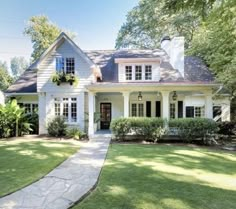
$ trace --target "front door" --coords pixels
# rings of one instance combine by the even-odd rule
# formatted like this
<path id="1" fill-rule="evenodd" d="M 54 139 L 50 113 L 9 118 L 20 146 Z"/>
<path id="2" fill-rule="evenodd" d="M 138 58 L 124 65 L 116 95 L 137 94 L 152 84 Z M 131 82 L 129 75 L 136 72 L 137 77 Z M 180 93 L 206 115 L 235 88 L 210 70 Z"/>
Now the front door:
<path id="1" fill-rule="evenodd" d="M 101 103 L 100 105 L 101 121 L 101 129 L 109 129 L 111 120 L 111 103 Z"/>

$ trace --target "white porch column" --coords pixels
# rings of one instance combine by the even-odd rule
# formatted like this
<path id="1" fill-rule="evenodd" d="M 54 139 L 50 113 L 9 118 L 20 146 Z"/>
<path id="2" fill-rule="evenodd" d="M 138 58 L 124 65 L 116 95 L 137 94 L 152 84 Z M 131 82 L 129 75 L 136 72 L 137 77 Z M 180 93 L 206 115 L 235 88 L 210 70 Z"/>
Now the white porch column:
<path id="1" fill-rule="evenodd" d="M 169 119 L 169 113 L 170 115 L 169 110 L 169 103 L 170 105 L 169 99 L 169 95 L 170 91 L 161 91 L 162 97 L 162 110 L 163 114 L 162 115 L 163 118 Z"/>
<path id="2" fill-rule="evenodd" d="M 93 136 L 94 134 L 94 110 L 95 96 L 93 92 L 89 92 L 88 95 L 88 102 L 89 110 L 89 114 L 88 133 L 89 136 Z"/>
<path id="3" fill-rule="evenodd" d="M 211 119 L 213 119 L 213 104 L 212 97 L 212 93 L 206 93 L 205 96 L 205 117 Z"/>
<path id="4" fill-rule="evenodd" d="M 46 110 L 46 93 L 44 92 L 40 92 L 38 98 L 38 107 L 39 123 L 39 135 L 43 134 L 47 134 L 46 121 L 47 123 L 46 118 L 47 117 Z"/>
<path id="5" fill-rule="evenodd" d="M 129 97 L 130 93 L 128 92 L 123 92 L 124 102 L 124 117 L 129 117 Z"/>

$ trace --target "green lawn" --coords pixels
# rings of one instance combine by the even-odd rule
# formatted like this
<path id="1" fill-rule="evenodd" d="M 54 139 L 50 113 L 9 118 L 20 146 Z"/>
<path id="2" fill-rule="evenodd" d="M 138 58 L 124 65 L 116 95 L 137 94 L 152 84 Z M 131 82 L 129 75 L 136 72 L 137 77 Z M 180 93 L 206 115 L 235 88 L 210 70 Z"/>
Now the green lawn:
<path id="1" fill-rule="evenodd" d="M 236 155 L 228 152 L 217 151 L 197 148 L 193 148 L 182 146 L 177 146 L 159 145 L 155 146 L 143 145 L 111 145 L 108 156 L 97 187 L 90 195 L 72 209 L 162 209 L 235 209 L 236 205 Z"/>
<path id="2" fill-rule="evenodd" d="M 1 141 L 0 142 L 0 196 L 2 196 L 17 190 L 35 181 L 43 176 L 48 173 L 71 155 L 77 151 L 80 147 L 76 143 L 68 142 L 55 141 L 37 140 L 32 140 L 28 139 L 28 140 Z"/>

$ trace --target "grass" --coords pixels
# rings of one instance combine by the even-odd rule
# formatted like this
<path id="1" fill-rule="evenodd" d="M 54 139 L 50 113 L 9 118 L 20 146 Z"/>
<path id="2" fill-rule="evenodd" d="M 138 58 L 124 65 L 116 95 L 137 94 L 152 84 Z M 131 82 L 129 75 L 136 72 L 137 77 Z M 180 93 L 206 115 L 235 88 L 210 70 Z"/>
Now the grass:
<path id="1" fill-rule="evenodd" d="M 235 209 L 236 203 L 236 155 L 232 153 L 227 152 L 180 146 L 176 146 L 160 145 L 156 146 L 142 145 L 116 145 L 110 147 L 105 165 L 102 171 L 98 185 L 92 193 L 80 203 L 76 205 L 73 209 L 164 209 Z"/>
<path id="2" fill-rule="evenodd" d="M 71 155 L 77 151 L 79 147 L 71 142 L 52 141 L 40 140 L 32 140 L 29 139 L 25 140 L 0 141 L 0 196 L 6 195 L 19 189 L 39 179 L 48 173 Z"/>

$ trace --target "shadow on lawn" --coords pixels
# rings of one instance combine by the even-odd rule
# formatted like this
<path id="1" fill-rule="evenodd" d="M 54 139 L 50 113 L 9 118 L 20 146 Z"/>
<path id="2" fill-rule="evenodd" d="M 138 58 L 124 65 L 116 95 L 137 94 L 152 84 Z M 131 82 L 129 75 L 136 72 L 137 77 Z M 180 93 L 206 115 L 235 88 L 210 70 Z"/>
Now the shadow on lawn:
<path id="1" fill-rule="evenodd" d="M 195 149 L 183 147 L 128 145 L 115 145 L 110 148 L 107 161 L 102 171 L 101 177 L 98 186 L 94 192 L 80 204 L 76 208 L 91 209 L 95 207 L 101 209 L 109 208 L 124 209 L 142 209 L 146 208 L 151 209 L 168 209 L 172 208 L 179 209 L 220 209 L 225 208 L 230 209 L 234 209 L 236 204 L 235 195 L 236 197 L 236 189 L 215 187 L 211 182 L 205 183 L 207 181 L 195 178 L 199 174 L 189 175 L 197 169 L 201 170 L 207 174 L 211 179 L 211 174 L 222 175 L 236 175 L 236 156 L 226 153 L 218 153 L 214 156 L 214 152 L 202 149 Z M 176 174 L 174 170 L 170 172 L 164 171 L 159 167 L 163 166 L 165 171 L 165 165 L 178 169 L 179 168 L 189 171 L 188 175 L 184 174 Z M 217 185 L 222 179 L 213 179 Z M 226 158 L 222 157 L 221 154 L 226 156 Z M 232 184 L 236 184 L 235 180 Z M 232 158 L 230 161 L 228 157 Z"/>

